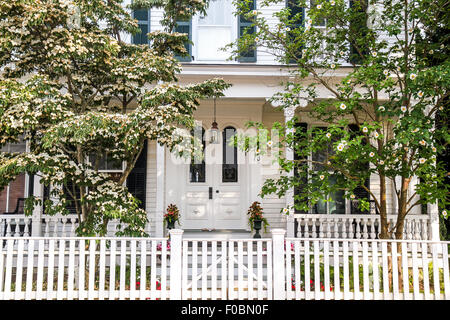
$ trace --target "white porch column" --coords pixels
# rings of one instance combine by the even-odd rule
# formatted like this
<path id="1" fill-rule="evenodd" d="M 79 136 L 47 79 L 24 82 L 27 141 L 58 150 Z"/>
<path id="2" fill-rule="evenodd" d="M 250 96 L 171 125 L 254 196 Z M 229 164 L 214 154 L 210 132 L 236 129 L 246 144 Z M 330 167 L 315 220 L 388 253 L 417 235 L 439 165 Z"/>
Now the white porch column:
<path id="1" fill-rule="evenodd" d="M 287 191 L 286 196 L 286 207 L 289 208 L 289 213 L 286 220 L 287 224 L 286 228 L 287 232 L 287 237 L 294 237 L 294 211 L 293 207 L 294 203 L 294 189 L 292 188 Z M 293 119 L 295 114 L 296 106 L 292 106 L 284 109 L 285 124 Z M 294 160 L 294 151 L 292 148 L 286 147 L 286 158 L 289 162 L 289 160 Z M 286 174 L 290 177 L 294 176 L 294 171 L 292 170 Z M 287 129 L 286 134 L 292 133 L 295 129 Z"/>
<path id="2" fill-rule="evenodd" d="M 32 215 L 32 225 L 31 236 L 36 237 L 42 236 L 41 235 L 41 223 L 43 211 L 43 206 L 41 205 L 36 205 L 33 210 Z M 43 196 L 43 190 L 44 186 L 40 183 L 38 175 L 39 173 L 35 175 L 34 174 L 33 183 L 33 194 L 35 197 L 44 201 Z"/>
<path id="3" fill-rule="evenodd" d="M 440 234 L 439 215 L 439 211 L 437 202 L 432 204 L 427 204 L 427 210 L 430 217 L 430 223 L 429 236 L 430 240 L 435 241 L 440 241 Z"/>
<path id="4" fill-rule="evenodd" d="M 163 220 L 165 201 L 165 146 L 162 146 L 158 143 L 156 143 L 156 169 L 157 173 L 156 182 L 156 199 L 155 222 L 155 237 L 164 237 L 164 231 Z"/>

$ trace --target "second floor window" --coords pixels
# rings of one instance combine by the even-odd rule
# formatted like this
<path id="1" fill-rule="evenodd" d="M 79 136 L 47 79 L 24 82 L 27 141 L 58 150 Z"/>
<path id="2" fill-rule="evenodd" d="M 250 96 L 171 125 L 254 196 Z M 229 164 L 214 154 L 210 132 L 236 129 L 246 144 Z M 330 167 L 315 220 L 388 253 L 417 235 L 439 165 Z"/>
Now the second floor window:
<path id="1" fill-rule="evenodd" d="M 194 40 L 196 44 L 196 49 L 195 60 L 206 61 L 224 61 L 231 56 L 229 52 L 220 50 L 233 41 L 233 8 L 231 0 L 211 0 L 206 11 L 206 15 L 200 16 L 196 19 L 195 34 Z"/>

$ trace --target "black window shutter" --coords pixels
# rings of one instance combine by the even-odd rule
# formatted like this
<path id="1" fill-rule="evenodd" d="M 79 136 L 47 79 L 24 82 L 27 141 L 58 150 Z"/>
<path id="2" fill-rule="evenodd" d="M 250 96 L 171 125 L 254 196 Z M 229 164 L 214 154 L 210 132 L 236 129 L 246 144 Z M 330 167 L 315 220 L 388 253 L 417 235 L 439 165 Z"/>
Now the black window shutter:
<path id="1" fill-rule="evenodd" d="M 359 34 L 356 38 L 365 37 L 368 31 L 367 24 L 367 1 L 363 0 L 350 0 L 350 8 L 356 8 L 355 13 L 354 11 L 355 16 L 350 21 L 350 32 Z M 349 62 L 355 64 L 361 64 L 362 60 L 361 56 L 356 49 L 355 43 L 350 42 L 350 48 Z M 368 54 L 368 50 L 359 44 L 359 48 L 362 54 L 365 56 Z"/>
<path id="2" fill-rule="evenodd" d="M 192 24 L 191 20 L 187 20 L 189 21 L 177 21 L 177 25 L 175 28 L 175 32 L 188 34 L 188 37 L 189 41 L 184 42 L 184 45 L 188 53 L 184 56 L 178 56 L 177 54 L 176 58 L 181 62 L 188 62 L 192 61 L 192 47 L 190 41 L 192 41 Z"/>
<path id="3" fill-rule="evenodd" d="M 150 10 L 144 9 L 140 9 L 138 10 L 134 10 L 133 13 L 133 17 L 138 20 L 138 25 L 141 30 L 141 32 L 135 35 L 133 35 L 132 39 L 132 43 L 135 44 L 148 44 L 149 42 L 147 35 L 150 31 Z"/>
<path id="4" fill-rule="evenodd" d="M 365 199 L 370 202 L 370 195 L 368 191 L 364 188 L 361 185 L 353 190 L 353 194 L 355 195 L 355 199 L 351 201 L 351 214 L 365 214 L 370 212 L 365 211 L 361 211 L 361 210 L 358 205 L 358 200 L 361 199 Z M 350 131 L 353 136 L 360 134 L 360 129 L 358 125 L 354 124 L 350 124 L 348 127 Z M 360 162 L 361 170 L 369 170 L 369 162 Z M 370 190 L 370 180 L 366 179 L 364 183 L 365 187 Z M 363 143 L 364 145 L 364 140 Z"/>
<path id="5" fill-rule="evenodd" d="M 299 1 L 293 0 L 286 0 L 286 7 L 290 10 L 289 19 L 292 20 L 297 15 L 296 19 L 293 23 L 291 29 L 297 29 L 304 26 L 305 14 L 305 8 L 299 6 Z M 288 63 L 295 63 L 297 58 L 298 59 L 302 57 L 302 52 L 303 46 L 296 48 L 295 54 L 294 52 L 294 56 L 287 57 Z M 291 31 L 287 33 L 287 39 L 292 39 L 291 43 L 295 43 L 294 38 L 295 40 L 295 34 Z"/>
<path id="6" fill-rule="evenodd" d="M 129 191 L 134 197 L 140 201 L 139 207 L 145 210 L 146 190 L 146 180 L 147 158 L 147 151 L 148 145 L 147 140 L 144 142 L 144 146 L 136 162 L 134 167 L 128 176 L 126 184 Z"/>
<path id="7" fill-rule="evenodd" d="M 244 36 L 244 34 L 251 34 L 255 33 L 255 26 L 252 26 L 252 22 L 248 20 L 243 16 L 239 14 L 238 23 L 238 33 L 239 38 Z M 256 49 L 250 49 L 246 51 L 241 53 L 240 52 L 240 57 L 238 59 L 239 62 L 256 62 Z M 250 2 L 249 8 L 249 12 L 256 9 L 256 1 L 254 0 Z"/>
<path id="8" fill-rule="evenodd" d="M 307 184 L 307 177 L 305 176 L 303 177 L 302 178 L 302 183 L 298 186 L 294 187 L 294 199 L 294 203 L 297 205 L 298 201 L 295 197 L 296 196 L 300 194 L 304 193 L 302 185 L 303 186 Z M 307 132 L 307 123 L 297 123 L 295 126 L 296 132 L 304 134 Z M 305 158 L 306 157 L 300 156 L 294 151 L 294 160 L 300 160 Z M 294 177 L 298 179 L 299 178 L 297 165 L 294 168 Z M 295 209 L 295 213 L 309 213 L 306 211 L 301 211 L 297 209 Z M 303 170 L 305 167 L 307 166 L 303 166 Z"/>

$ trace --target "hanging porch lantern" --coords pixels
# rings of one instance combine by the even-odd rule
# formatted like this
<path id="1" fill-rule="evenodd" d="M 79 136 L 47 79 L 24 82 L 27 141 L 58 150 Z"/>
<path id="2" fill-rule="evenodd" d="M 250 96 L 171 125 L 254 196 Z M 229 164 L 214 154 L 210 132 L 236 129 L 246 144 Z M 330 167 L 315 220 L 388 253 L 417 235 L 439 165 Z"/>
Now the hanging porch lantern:
<path id="1" fill-rule="evenodd" d="M 212 125 L 210 131 L 210 143 L 213 144 L 218 144 L 219 142 L 219 130 L 218 125 L 216 121 L 216 97 L 214 97 L 214 120 L 212 123 Z"/>

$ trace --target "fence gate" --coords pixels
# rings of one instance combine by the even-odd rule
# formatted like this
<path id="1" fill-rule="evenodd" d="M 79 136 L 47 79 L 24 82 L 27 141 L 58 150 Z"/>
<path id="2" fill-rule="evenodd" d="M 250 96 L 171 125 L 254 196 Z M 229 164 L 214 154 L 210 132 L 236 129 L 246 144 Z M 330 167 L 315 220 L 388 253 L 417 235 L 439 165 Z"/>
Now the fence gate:
<path id="1" fill-rule="evenodd" d="M 216 239 L 206 240 L 184 239 L 183 243 L 182 272 L 182 299 L 240 299 L 272 299 L 272 244 L 271 239 L 234 240 Z"/>

